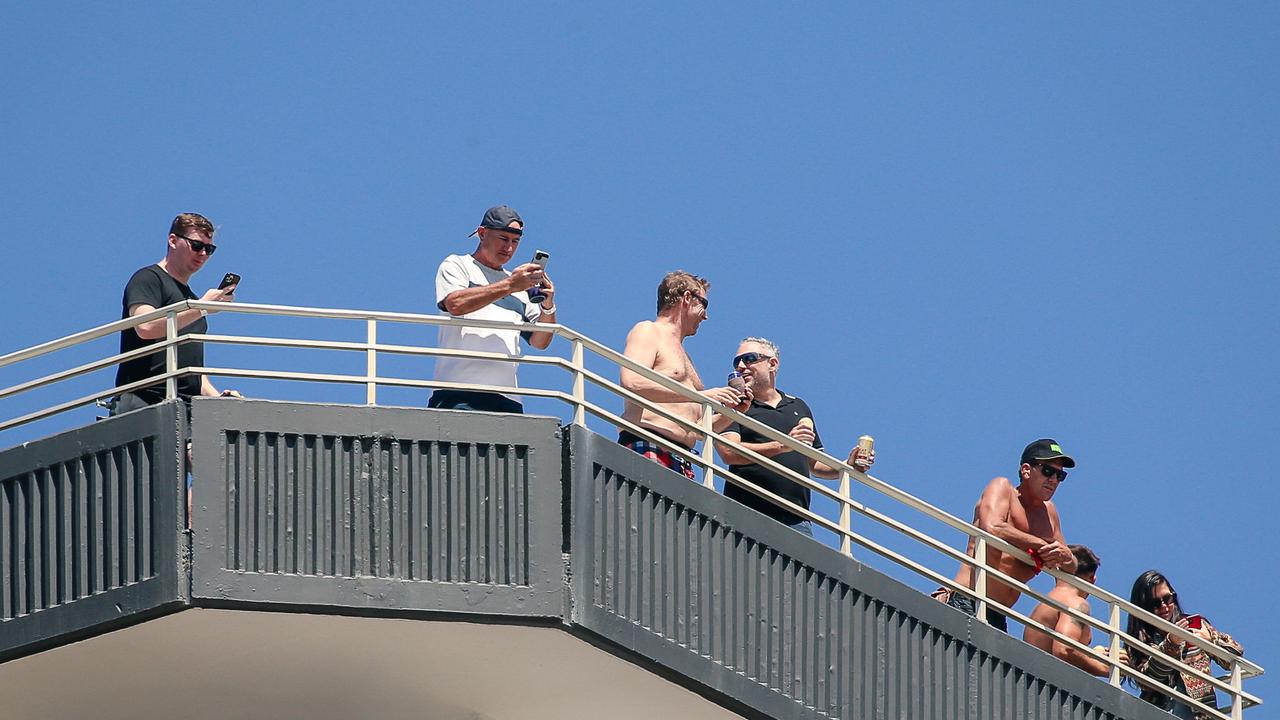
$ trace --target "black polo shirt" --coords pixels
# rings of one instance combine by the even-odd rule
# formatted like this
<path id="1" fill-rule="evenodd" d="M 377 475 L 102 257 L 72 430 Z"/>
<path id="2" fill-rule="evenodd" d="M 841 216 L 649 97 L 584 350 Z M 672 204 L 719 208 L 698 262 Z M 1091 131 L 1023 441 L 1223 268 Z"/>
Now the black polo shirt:
<path id="1" fill-rule="evenodd" d="M 745 415 L 784 434 L 788 434 L 804 417 L 812 418 L 812 411 L 802 399 L 784 394 L 775 408 L 754 400 Z M 810 490 L 773 471 L 755 464 L 728 466 L 733 472 L 748 481 L 804 508 L 809 508 Z M 725 481 L 724 495 L 787 525 L 798 524 L 805 519 L 736 485 L 731 481 Z M 771 458 L 776 462 L 806 478 L 810 475 L 810 461 L 799 452 L 789 451 Z M 757 443 L 769 441 L 758 432 L 734 423 L 725 432 L 737 433 L 744 443 Z M 823 448 L 815 427 L 814 448 Z"/>

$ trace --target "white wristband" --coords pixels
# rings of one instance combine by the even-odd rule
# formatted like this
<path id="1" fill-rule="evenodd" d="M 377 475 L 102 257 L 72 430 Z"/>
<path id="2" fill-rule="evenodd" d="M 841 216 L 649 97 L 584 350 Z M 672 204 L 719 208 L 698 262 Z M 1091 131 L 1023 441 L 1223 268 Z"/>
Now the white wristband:
<path id="1" fill-rule="evenodd" d="M 207 317 L 209 313 L 208 312 L 208 311 L 204 309 L 199 310 L 201 317 Z"/>
<path id="2" fill-rule="evenodd" d="M 556 308 L 554 305 L 549 308 L 541 307 L 541 312 L 544 314 L 553 314 L 556 312 Z"/>

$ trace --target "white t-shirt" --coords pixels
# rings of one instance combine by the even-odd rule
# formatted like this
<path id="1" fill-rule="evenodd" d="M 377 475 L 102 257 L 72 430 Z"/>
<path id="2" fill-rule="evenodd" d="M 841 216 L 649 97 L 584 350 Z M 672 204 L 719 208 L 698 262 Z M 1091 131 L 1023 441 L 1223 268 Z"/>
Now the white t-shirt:
<path id="1" fill-rule="evenodd" d="M 509 387 L 517 387 L 517 363 L 467 358 L 437 357 L 435 368 L 435 380 Z M 436 305 L 443 312 L 442 302 L 451 292 L 488 285 L 510 276 L 508 270 L 488 268 L 469 255 L 449 255 L 439 266 L 436 277 Z M 472 327 L 440 326 L 438 347 L 500 353 L 513 357 L 520 357 L 520 331 Z M 516 323 L 537 321 L 541 313 L 539 306 L 529 301 L 525 290 L 504 297 L 475 311 L 457 317 Z M 519 397 L 507 396 L 518 402 Z"/>

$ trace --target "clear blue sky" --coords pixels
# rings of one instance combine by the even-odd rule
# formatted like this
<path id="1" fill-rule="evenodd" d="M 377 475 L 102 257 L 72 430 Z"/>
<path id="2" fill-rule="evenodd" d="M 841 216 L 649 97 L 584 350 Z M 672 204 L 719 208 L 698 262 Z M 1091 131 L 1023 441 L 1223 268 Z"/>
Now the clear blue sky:
<path id="1" fill-rule="evenodd" d="M 1278 434 L 1277 269 L 1280 265 L 1280 7 L 1275 4 L 875 5 L 715 2 L 638 4 L 613 9 L 598 3 L 440 3 L 394 9 L 385 4 L 204 3 L 193 6 L 6 4 L 0 24 L 0 249 L 7 272 L 3 353 L 115 319 L 126 277 L 162 256 L 167 223 L 177 211 L 201 211 L 219 224 L 219 252 L 192 284 L 200 293 L 229 269 L 243 274 L 241 301 L 431 313 L 434 269 L 444 254 L 474 249 L 467 236 L 489 204 L 510 203 L 528 222 L 523 253 L 548 249 L 563 322 L 619 349 L 631 323 L 652 316 L 655 286 L 665 271 L 681 267 L 711 278 L 711 319 L 686 345 L 706 378 L 719 381 L 740 336 L 763 333 L 782 345 L 781 387 L 810 401 L 826 444 L 842 453 L 864 431 L 878 437 L 877 475 L 963 517 L 992 475 L 1013 473 L 1022 446 L 1041 435 L 1057 438 L 1080 463 L 1057 497 L 1068 541 L 1089 543 L 1102 557 L 1101 584 L 1125 596 L 1137 574 L 1153 566 L 1171 576 L 1186 605 L 1235 635 L 1272 675 L 1251 688 L 1280 704 L 1279 643 L 1265 613 L 1276 597 L 1274 444 Z M 259 396 L 362 400 L 360 391 L 219 381 Z M 216 332 L 253 332 L 256 320 L 215 316 Z M 321 335 L 320 324 L 275 324 L 278 334 Z M 209 363 L 233 364 L 234 350 L 212 348 Z M 394 397 L 422 405 L 422 392 Z M 359 359 L 333 362 L 355 372 Z"/>

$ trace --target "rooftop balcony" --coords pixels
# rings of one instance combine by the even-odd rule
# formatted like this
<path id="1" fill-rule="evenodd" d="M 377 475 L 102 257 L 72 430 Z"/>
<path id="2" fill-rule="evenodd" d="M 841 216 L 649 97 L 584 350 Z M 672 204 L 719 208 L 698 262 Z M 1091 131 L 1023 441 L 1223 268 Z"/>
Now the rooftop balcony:
<path id="1" fill-rule="evenodd" d="M 369 357 L 365 375 L 321 378 L 367 386 L 367 405 L 196 398 L 189 421 L 178 400 L 77 427 L 0 452 L 0 687 L 9 717 L 337 717 L 532 718 L 550 717 L 991 718 L 1168 718 L 1119 687 L 1122 665 L 1100 680 L 928 597 L 922 587 L 947 583 L 955 562 L 970 562 L 985 577 L 999 573 L 875 507 L 899 503 L 993 544 L 1001 541 L 848 466 L 838 490 L 813 485 L 841 502 L 838 518 L 813 517 L 845 540 L 828 548 L 620 446 L 587 426 L 587 413 L 614 425 L 626 423 L 587 394 L 588 381 L 616 397 L 628 393 L 586 366 L 587 349 L 621 365 L 625 358 L 562 327 L 570 358 L 526 358 L 569 371 L 571 389 L 526 388 L 525 393 L 568 402 L 572 419 L 391 407 L 376 402 L 379 387 L 429 387 L 431 382 L 377 374 L 382 353 L 432 355 L 438 349 L 377 345 L 375 322 L 442 323 L 442 317 L 247 307 L 246 313 L 342 316 L 368 323 L 368 342 L 341 345 Z M 1215 715 L 1235 719 L 1257 701 L 1242 685 L 1262 669 L 1238 657 L 1228 678 L 1214 680 L 1230 702 Z M 879 523 L 942 556 L 930 568 L 855 531 L 861 523 Z M 117 390 L 107 388 L 0 423 L 0 430 L 72 410 Z M 1109 607 L 1109 621 L 1087 620 L 1118 645 L 1121 610 L 1139 612 L 1099 587 L 1089 589 Z M 1 391 L 0 398 L 115 365 L 113 356 Z M 332 345 L 336 342 L 206 336 L 209 343 Z M 0 358 L 0 367 L 80 343 L 83 337 Z M 706 450 L 688 455 L 711 477 L 734 477 Z M 214 368 L 218 374 L 285 379 L 283 370 Z M 187 517 L 185 453 L 193 437 L 193 504 Z M 920 578 L 914 586 L 884 571 L 904 567 Z M 120 330 L 115 323 L 86 333 L 101 338 Z"/>

